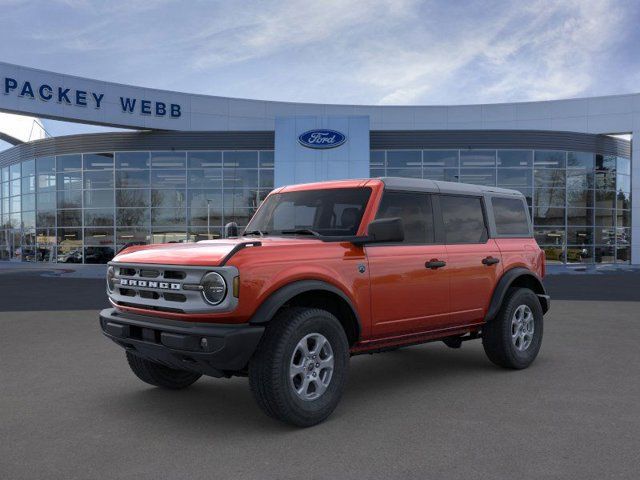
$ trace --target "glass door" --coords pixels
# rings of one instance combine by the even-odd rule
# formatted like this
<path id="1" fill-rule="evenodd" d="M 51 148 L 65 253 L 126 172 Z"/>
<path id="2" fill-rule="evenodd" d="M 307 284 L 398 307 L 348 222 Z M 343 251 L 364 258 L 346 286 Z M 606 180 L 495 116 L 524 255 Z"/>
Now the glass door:
<path id="1" fill-rule="evenodd" d="M 14 228 L 6 228 L 6 249 L 8 257 L 7 260 L 12 261 L 18 262 L 22 260 L 21 235 L 21 230 Z"/>

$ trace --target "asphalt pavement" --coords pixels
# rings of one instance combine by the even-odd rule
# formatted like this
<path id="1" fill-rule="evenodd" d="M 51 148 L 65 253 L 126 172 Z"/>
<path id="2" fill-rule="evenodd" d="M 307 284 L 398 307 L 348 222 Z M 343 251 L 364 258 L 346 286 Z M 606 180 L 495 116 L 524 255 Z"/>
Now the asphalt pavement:
<path id="1" fill-rule="evenodd" d="M 549 276 L 547 284 L 553 298 L 552 311 L 546 316 L 543 346 L 538 360 L 526 371 L 506 371 L 493 366 L 484 355 L 479 341 L 465 343 L 459 351 L 434 343 L 381 354 L 353 357 L 348 387 L 340 405 L 326 423 L 305 430 L 284 426 L 264 416 L 254 403 L 245 378 L 223 379 L 203 378 L 186 391 L 163 391 L 142 383 L 128 370 L 123 351 L 100 334 L 96 312 L 107 304 L 102 280 L 42 276 L 40 271 L 18 272 L 0 271 L 0 477 L 8 479 L 232 479 L 388 479 L 514 479 L 637 479 L 640 475 L 637 458 L 640 447 L 640 348 L 640 273 Z"/>

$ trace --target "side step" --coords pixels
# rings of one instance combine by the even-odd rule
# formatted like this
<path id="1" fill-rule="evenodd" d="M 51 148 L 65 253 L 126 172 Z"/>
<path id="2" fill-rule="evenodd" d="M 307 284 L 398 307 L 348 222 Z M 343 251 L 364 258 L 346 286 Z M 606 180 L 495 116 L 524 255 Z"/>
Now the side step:
<path id="1" fill-rule="evenodd" d="M 461 348 L 462 342 L 476 339 L 481 338 L 481 331 L 473 332 L 468 335 L 447 337 L 441 340 L 445 345 L 451 348 L 456 349 Z"/>

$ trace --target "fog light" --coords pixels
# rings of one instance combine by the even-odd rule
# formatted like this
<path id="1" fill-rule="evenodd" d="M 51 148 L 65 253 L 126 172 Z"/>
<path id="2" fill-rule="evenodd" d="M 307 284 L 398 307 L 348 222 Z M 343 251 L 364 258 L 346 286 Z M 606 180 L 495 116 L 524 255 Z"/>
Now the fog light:
<path id="1" fill-rule="evenodd" d="M 219 274 L 215 272 L 208 272 L 203 278 L 201 283 L 203 287 L 202 293 L 205 300 L 212 305 L 218 305 L 224 300 L 227 290 L 227 286 L 223 277 Z"/>
<path id="2" fill-rule="evenodd" d="M 206 350 L 207 350 L 208 346 L 208 342 L 207 338 L 202 337 L 200 343 L 201 349 Z"/>

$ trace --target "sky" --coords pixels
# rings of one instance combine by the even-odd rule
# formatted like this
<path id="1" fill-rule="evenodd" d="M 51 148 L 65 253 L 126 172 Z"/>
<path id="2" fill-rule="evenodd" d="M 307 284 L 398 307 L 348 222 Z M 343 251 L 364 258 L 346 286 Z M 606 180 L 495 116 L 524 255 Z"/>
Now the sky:
<path id="1" fill-rule="evenodd" d="M 320 103 L 422 105 L 490 103 L 530 101 L 640 92 L 640 0 L 608 0 L 514 1 L 400 0 L 244 1 L 164 0 L 126 1 L 52 0 L 42 1 L 0 0 L 0 61 L 103 80 L 155 88 L 223 96 Z M 45 120 L 45 127 L 51 135 L 97 131 L 102 129 Z"/>

